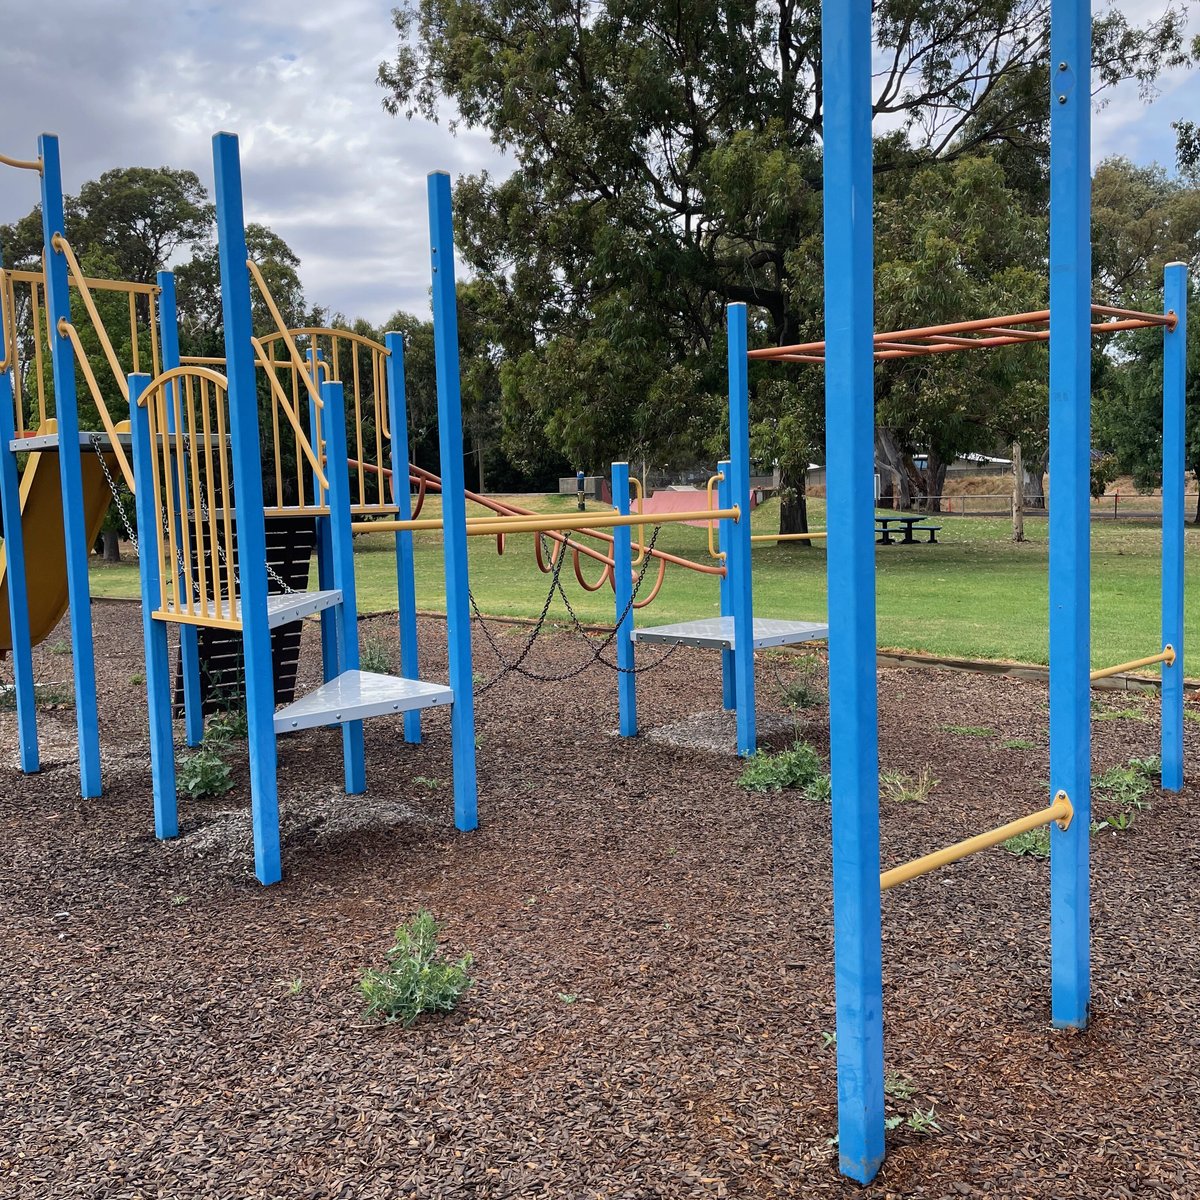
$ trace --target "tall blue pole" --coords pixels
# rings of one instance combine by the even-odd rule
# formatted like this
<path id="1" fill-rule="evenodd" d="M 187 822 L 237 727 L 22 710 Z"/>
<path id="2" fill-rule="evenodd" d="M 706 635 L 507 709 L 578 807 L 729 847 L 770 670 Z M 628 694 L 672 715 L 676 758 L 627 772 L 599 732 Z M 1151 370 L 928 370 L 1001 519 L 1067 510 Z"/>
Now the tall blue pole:
<path id="1" fill-rule="evenodd" d="M 161 566 L 158 537 L 159 506 L 153 480 L 153 454 L 148 411 L 140 399 L 150 383 L 150 376 L 133 373 L 128 376 L 132 440 L 132 462 L 136 486 L 135 501 L 139 543 L 139 568 L 150 739 L 155 832 L 158 839 L 178 836 L 177 791 L 172 721 L 172 706 L 167 625 L 153 617 L 161 592 Z"/>
<path id="2" fill-rule="evenodd" d="M 252 334 L 251 296 L 245 236 L 240 165 L 237 136 L 219 132 L 213 139 L 218 235 L 229 403 L 229 428 L 232 454 L 239 571 L 239 595 L 244 657 L 256 877 L 264 884 L 276 883 L 281 877 L 277 781 L 277 751 L 273 718 L 275 703 L 270 634 L 267 611 L 266 553 L 260 433 Z"/>
<path id="3" fill-rule="evenodd" d="M 727 307 L 730 452 L 729 485 L 733 504 L 740 508 L 740 519 L 731 525 L 725 563 L 728 573 L 728 595 L 732 606 L 735 649 L 733 674 L 737 721 L 737 751 L 742 757 L 754 754 L 757 748 L 755 707 L 751 559 L 751 518 L 749 445 L 748 334 L 746 305 L 739 303 Z"/>
<path id="4" fill-rule="evenodd" d="M 885 1152 L 879 839 L 874 522 L 873 197 L 872 185 L 871 0 L 822 0 L 826 373 L 827 554 L 832 802 L 833 894 L 840 1169 L 862 1184 L 874 1178 Z"/>
<path id="5" fill-rule="evenodd" d="M 331 531 L 331 517 L 318 515 L 314 519 L 314 544 L 319 590 L 329 590 L 335 587 L 333 576 L 333 549 Z M 324 609 L 319 616 L 323 681 L 328 682 L 335 678 L 339 671 L 339 638 L 337 616 L 333 609 Z M 310 442 L 318 461 L 326 459 L 325 442 L 327 434 L 322 425 L 315 399 L 310 392 L 308 401 Z M 320 352 L 310 349 L 306 356 L 312 379 L 319 385 L 320 376 L 319 371 Z M 312 479 L 313 504 L 320 503 L 319 484 L 314 475 Z M 326 506 L 331 503 L 327 494 L 324 499 Z"/>
<path id="6" fill-rule="evenodd" d="M 1183 786 L 1184 676 L 1184 489 L 1186 465 L 1186 424 L 1187 267 L 1182 263 L 1171 263 L 1164 270 L 1164 309 L 1177 318 L 1174 327 L 1164 331 L 1162 486 L 1163 496 L 1162 558 L 1162 641 L 1174 648 L 1175 660 L 1162 669 L 1161 730 L 1162 787 L 1177 792 Z"/>
<path id="7" fill-rule="evenodd" d="M 634 624 L 632 608 L 632 560 L 631 527 L 613 527 L 613 570 L 617 664 L 622 672 L 618 675 L 619 731 L 622 737 L 635 737 L 638 732 L 636 699 L 635 648 L 632 638 Z M 619 514 L 628 515 L 630 511 L 629 466 L 627 462 L 615 462 L 611 468 L 612 499 Z"/>
<path id="8" fill-rule="evenodd" d="M 198 631 L 195 626 L 180 624 L 179 629 L 181 652 L 180 659 L 185 721 L 186 741 L 189 746 L 199 746 L 204 736 L 204 716 L 201 689 Z M 157 281 L 160 291 L 158 310 L 161 363 L 164 373 L 180 366 L 180 357 L 175 280 L 173 272 L 157 272 Z M 183 493 L 184 476 L 176 472 L 174 491 L 177 511 L 182 501 L 184 511 L 175 512 L 176 520 L 187 520 L 186 506 L 188 502 Z M 174 432 L 174 407 L 169 392 L 166 407 L 169 432 Z M 191 586 L 190 580 L 183 580 L 184 586 Z"/>
<path id="9" fill-rule="evenodd" d="M 460 831 L 477 828 L 477 789 L 468 567 L 457 310 L 450 177 L 442 171 L 428 176 L 428 196 L 430 212 L 432 288 L 442 499 L 450 685 L 453 692 L 452 724 L 455 824 Z"/>
<path id="10" fill-rule="evenodd" d="M 388 417 L 391 431 L 390 448 L 393 498 L 399 520 L 409 520 L 412 514 L 410 482 L 410 449 L 408 431 L 403 333 L 389 331 L 385 335 Z M 412 530 L 400 530 L 395 536 L 397 570 L 398 626 L 401 676 L 415 680 L 419 678 L 416 605 L 414 544 Z M 420 743 L 422 739 L 420 711 L 415 709 L 404 713 L 404 734 L 407 743 Z"/>
<path id="11" fill-rule="evenodd" d="M 90 551 L 83 499 L 81 451 L 79 437 L 74 355 L 70 339 L 59 331 L 59 321 L 71 321 L 66 257 L 54 242 L 66 234 L 58 137 L 48 134 L 39 136 L 39 153 L 43 163 L 41 195 L 45 261 L 47 321 L 51 351 L 61 479 L 81 789 L 83 798 L 99 797 L 102 788 L 92 619 L 88 569 Z"/>
<path id="12" fill-rule="evenodd" d="M 734 535 L 734 523 L 726 518 L 718 521 L 718 539 L 722 554 L 725 571 L 719 579 L 719 609 L 721 617 L 733 617 L 728 549 Z M 734 672 L 735 652 L 729 648 L 721 649 L 723 707 L 725 711 L 734 711 L 736 707 Z M 731 466 L 727 459 L 717 463 L 719 478 L 717 489 L 717 504 L 720 509 L 732 508 Z"/>
<path id="13" fill-rule="evenodd" d="M 1050 378 L 1049 652 L 1050 658 L 1050 796 L 1065 791 L 1075 812 L 1068 830 L 1051 826 L 1051 920 L 1052 1022 L 1057 1027 L 1083 1027 L 1087 1023 L 1090 994 L 1089 897 L 1090 781 L 1090 423 L 1091 383 L 1090 78 L 1091 0 L 1053 0 L 1051 17 Z"/>
<path id="14" fill-rule="evenodd" d="M 329 522 L 332 551 L 333 584 L 343 596 L 336 610 L 339 661 L 341 672 L 358 670 L 360 661 L 357 627 L 357 606 L 354 567 L 351 504 L 343 386 L 340 382 L 326 382 L 321 385 L 327 456 L 326 469 L 328 484 Z M 350 721 L 342 725 L 345 789 L 348 794 L 360 794 L 366 790 L 363 721 Z"/>
<path id="15" fill-rule="evenodd" d="M 36 773 L 40 768 L 37 726 L 36 687 L 33 666 L 19 478 L 16 456 L 10 445 L 15 435 L 15 403 L 11 369 L 0 373 L 0 508 L 2 512 L 15 698 L 17 714 L 20 768 L 25 773 Z"/>

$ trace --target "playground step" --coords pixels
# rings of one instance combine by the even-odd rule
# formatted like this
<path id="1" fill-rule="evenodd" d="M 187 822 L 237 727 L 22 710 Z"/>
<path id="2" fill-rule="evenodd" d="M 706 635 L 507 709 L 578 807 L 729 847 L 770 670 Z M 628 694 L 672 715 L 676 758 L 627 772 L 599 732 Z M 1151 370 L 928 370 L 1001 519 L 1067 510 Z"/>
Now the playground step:
<path id="1" fill-rule="evenodd" d="M 709 648 L 734 649 L 734 623 L 731 615 L 634 629 L 632 639 L 637 642 L 679 644 Z M 753 645 L 755 649 L 828 639 L 829 626 L 824 623 L 753 617 Z"/>
<path id="2" fill-rule="evenodd" d="M 351 670 L 343 673 L 275 713 L 274 722 L 276 734 L 337 723 L 341 723 L 453 703 L 453 691 L 443 685 L 358 670 Z"/>
<path id="3" fill-rule="evenodd" d="M 267 596 L 268 628 L 273 629 L 299 621 L 306 617 L 338 605 L 342 602 L 342 592 L 335 589 L 285 593 L 272 593 Z M 169 622 L 189 619 L 189 614 L 184 610 L 177 609 L 169 602 L 165 607 L 154 612 L 153 618 Z M 240 599 L 234 604 L 234 620 L 241 621 L 241 604 Z M 220 616 L 225 612 L 223 600 Z"/>

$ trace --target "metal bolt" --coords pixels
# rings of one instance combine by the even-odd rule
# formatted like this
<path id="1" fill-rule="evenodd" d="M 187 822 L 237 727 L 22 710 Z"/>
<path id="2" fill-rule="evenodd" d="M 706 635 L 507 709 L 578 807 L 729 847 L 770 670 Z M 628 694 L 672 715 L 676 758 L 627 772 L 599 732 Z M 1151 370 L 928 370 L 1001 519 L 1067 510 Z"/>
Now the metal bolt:
<path id="1" fill-rule="evenodd" d="M 1068 65 L 1065 61 L 1058 63 L 1058 69 L 1061 73 L 1068 69 Z"/>
<path id="2" fill-rule="evenodd" d="M 1067 101 L 1067 96 L 1064 94 L 1059 94 L 1058 99 L 1059 104 L 1065 104 Z"/>

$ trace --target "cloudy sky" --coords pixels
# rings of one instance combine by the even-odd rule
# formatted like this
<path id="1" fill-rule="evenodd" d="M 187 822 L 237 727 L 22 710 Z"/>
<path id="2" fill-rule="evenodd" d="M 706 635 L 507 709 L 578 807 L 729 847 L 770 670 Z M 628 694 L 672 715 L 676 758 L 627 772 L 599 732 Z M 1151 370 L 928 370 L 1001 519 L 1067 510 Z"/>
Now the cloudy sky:
<path id="1" fill-rule="evenodd" d="M 275 0 L 0 0 L 6 30 L 0 46 L 0 152 L 33 158 L 37 133 L 50 129 L 61 136 L 66 189 L 73 191 L 108 168 L 131 165 L 185 167 L 211 184 L 211 134 L 230 129 L 241 136 L 247 219 L 268 224 L 299 253 L 308 299 L 342 313 L 382 321 L 398 308 L 427 314 L 428 265 L 424 179 L 430 170 L 505 172 L 505 163 L 483 135 L 385 115 L 374 79 L 378 63 L 392 54 L 395 41 L 388 0 L 336 0 L 307 4 Z M 1200 111 L 1200 73 L 1180 72 L 1163 80 L 1159 99 L 1146 107 L 1133 88 L 1112 94 L 1094 121 L 1094 157 L 1120 152 L 1140 162 L 1173 163 L 1172 119 Z M 0 222 L 27 213 L 36 198 L 32 175 L 0 168 Z M 1122 0 L 1129 15 L 1157 16 L 1167 0 Z"/>

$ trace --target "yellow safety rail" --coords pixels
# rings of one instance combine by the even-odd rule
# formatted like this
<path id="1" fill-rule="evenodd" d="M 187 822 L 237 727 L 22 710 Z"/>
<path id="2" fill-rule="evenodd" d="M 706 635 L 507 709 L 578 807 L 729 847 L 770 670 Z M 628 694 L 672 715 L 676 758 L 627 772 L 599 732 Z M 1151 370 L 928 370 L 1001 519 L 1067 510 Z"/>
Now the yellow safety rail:
<path id="1" fill-rule="evenodd" d="M 41 271 L 12 270 L 0 272 L 4 312 L 4 344 L 0 370 L 13 368 L 15 427 L 18 433 L 26 432 L 30 424 L 39 429 L 50 416 L 49 357 L 51 331 L 46 323 L 45 278 Z M 127 397 L 127 373 L 142 370 L 147 340 L 153 374 L 161 368 L 157 324 L 157 298 L 159 289 L 154 285 L 84 277 L 69 270 L 69 284 L 83 301 L 121 395 Z M 121 293 L 127 295 L 129 319 L 129 362 L 121 363 L 95 304 L 96 293 Z M 96 387 L 88 383 L 98 407 L 108 411 Z M 37 397 L 27 422 L 26 391 Z M 141 299 L 148 321 L 139 321 L 137 307 Z M 82 364 L 84 352 L 76 345 L 76 352 Z"/>
<path id="2" fill-rule="evenodd" d="M 631 566 L 640 567 L 646 557 L 647 547 L 645 532 L 646 524 L 640 525 L 634 538 L 634 548 L 636 552 L 631 562 Z M 634 490 L 634 511 L 640 515 L 644 515 L 644 504 L 645 496 L 642 481 L 633 475 L 630 480 Z"/>
<path id="3" fill-rule="evenodd" d="M 577 516 L 502 516 L 469 518 L 466 523 L 469 535 L 493 536 L 499 533 L 531 533 L 633 526 L 645 523 L 645 515 L 634 513 L 624 515 L 613 512 L 606 514 L 581 514 Z M 437 518 L 354 522 L 351 528 L 356 532 L 391 532 L 442 529 L 443 521 Z M 679 523 L 704 519 L 740 519 L 740 509 L 735 506 L 728 509 L 703 510 L 658 514 L 653 517 L 655 524 Z"/>
<path id="4" fill-rule="evenodd" d="M 881 890 L 887 890 L 902 883 L 1001 843 L 1015 836 L 1055 822 L 1064 830 L 1068 828 L 1073 816 L 1073 808 L 1065 792 L 1059 791 L 1051 805 L 1045 809 L 939 850 L 882 873 L 880 877 Z"/>
<path id="5" fill-rule="evenodd" d="M 1148 666 L 1163 663 L 1169 666 L 1174 664 L 1176 656 L 1173 646 L 1169 644 L 1158 654 L 1130 661 L 1094 671 L 1089 674 L 1092 682 Z"/>
<path id="6" fill-rule="evenodd" d="M 708 549 L 709 556 L 715 560 L 724 562 L 727 556 L 725 552 L 718 549 L 716 534 L 717 527 L 715 521 L 710 520 L 707 525 Z M 723 472 L 719 472 L 709 478 L 706 488 L 706 502 L 708 510 L 714 510 L 716 506 L 714 502 L 714 490 L 717 484 L 724 481 L 725 477 Z"/>
<path id="7" fill-rule="evenodd" d="M 0 164 L 20 169 L 31 170 L 41 174 L 43 169 L 43 165 L 41 159 L 33 160 L 24 160 L 0 154 Z"/>
<path id="8" fill-rule="evenodd" d="M 138 401 L 147 409 L 152 454 L 152 481 L 159 512 L 155 531 L 161 563 L 159 604 L 153 615 L 158 620 L 228 629 L 240 628 L 233 515 L 233 482 L 228 435 L 227 378 L 205 366 L 188 365 L 168 371 L 155 378 Z"/>

